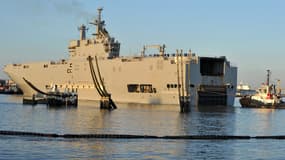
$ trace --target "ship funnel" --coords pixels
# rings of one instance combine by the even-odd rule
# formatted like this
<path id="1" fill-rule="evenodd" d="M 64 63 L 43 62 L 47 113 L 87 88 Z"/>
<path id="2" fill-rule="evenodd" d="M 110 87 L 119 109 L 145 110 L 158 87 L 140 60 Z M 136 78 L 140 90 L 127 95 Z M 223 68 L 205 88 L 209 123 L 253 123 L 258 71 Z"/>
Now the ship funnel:
<path id="1" fill-rule="evenodd" d="M 78 29 L 80 32 L 80 40 L 85 40 L 86 38 L 86 30 L 87 32 L 88 28 L 86 28 L 86 26 L 82 24 Z"/>

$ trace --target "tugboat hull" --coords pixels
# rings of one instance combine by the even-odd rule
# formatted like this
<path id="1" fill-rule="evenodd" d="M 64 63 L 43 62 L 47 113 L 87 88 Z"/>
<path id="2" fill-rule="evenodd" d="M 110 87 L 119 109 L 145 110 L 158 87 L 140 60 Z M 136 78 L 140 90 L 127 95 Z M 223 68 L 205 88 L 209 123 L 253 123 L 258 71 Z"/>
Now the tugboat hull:
<path id="1" fill-rule="evenodd" d="M 239 100 L 242 107 L 245 108 L 270 108 L 274 109 L 276 108 L 281 109 L 285 109 L 285 104 L 284 102 L 276 104 L 267 103 L 263 103 L 259 101 L 255 100 L 250 97 L 241 97 L 243 98 L 239 98 L 241 99 Z"/>

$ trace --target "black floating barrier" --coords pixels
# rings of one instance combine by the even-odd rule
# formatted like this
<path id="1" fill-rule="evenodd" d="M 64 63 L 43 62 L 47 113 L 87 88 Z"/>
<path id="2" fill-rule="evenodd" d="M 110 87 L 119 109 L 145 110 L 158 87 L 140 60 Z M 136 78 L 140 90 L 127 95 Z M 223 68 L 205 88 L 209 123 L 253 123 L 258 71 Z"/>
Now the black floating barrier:
<path id="1" fill-rule="evenodd" d="M 256 139 L 285 139 L 285 135 L 278 135 L 274 136 L 256 136 L 252 138 Z"/>
<path id="2" fill-rule="evenodd" d="M 43 133 L 30 132 L 18 131 L 5 131 L 1 130 L 0 133 L 0 135 L 8 135 L 23 136 L 28 136 L 43 137 L 59 137 L 61 136 L 57 134 Z"/>
<path id="3" fill-rule="evenodd" d="M 56 138 L 67 138 L 69 139 L 86 138 L 109 139 L 169 139 L 200 140 L 240 140 L 245 139 L 243 140 L 250 139 L 285 139 L 285 135 L 269 136 L 245 136 L 225 135 L 187 135 L 167 136 L 163 136 L 143 135 L 139 135 L 119 134 L 64 134 L 44 133 L 31 132 L 19 131 L 14 131 L 0 130 L 0 135 L 19 136 L 41 137 Z"/>
<path id="4" fill-rule="evenodd" d="M 209 140 L 214 139 L 219 140 L 236 139 L 250 139 L 253 137 L 247 136 L 240 136 L 224 135 L 184 135 L 180 136 L 164 136 L 160 138 L 167 139 L 191 139 L 196 140 L 194 139 L 199 140 Z"/>

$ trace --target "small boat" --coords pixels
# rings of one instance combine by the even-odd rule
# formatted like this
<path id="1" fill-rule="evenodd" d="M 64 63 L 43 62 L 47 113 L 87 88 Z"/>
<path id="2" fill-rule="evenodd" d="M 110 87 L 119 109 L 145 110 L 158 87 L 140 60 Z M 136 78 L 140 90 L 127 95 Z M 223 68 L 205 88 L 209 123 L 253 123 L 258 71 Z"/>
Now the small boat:
<path id="1" fill-rule="evenodd" d="M 52 89 L 46 96 L 47 101 L 47 105 L 52 106 L 77 106 L 78 104 L 78 96 L 76 92 L 59 92 L 58 88 L 57 90 L 57 85 L 55 85 Z"/>
<path id="2" fill-rule="evenodd" d="M 78 104 L 78 94 L 72 90 L 71 93 L 68 89 L 63 92 L 60 92 L 57 86 L 57 85 L 52 84 L 48 92 L 45 92 L 39 89 L 29 81 L 23 77 L 23 80 L 33 89 L 39 93 L 37 94 L 42 96 L 44 97 L 39 97 L 35 95 L 30 99 L 31 98 L 23 98 L 23 104 L 30 104 L 34 105 L 39 103 L 43 104 L 47 104 L 49 106 L 64 106 L 62 105 L 69 106 L 77 106 Z"/>
<path id="3" fill-rule="evenodd" d="M 237 87 L 236 97 L 241 97 L 250 95 L 254 95 L 256 92 L 255 90 L 251 89 L 251 87 L 247 84 L 243 84 L 245 83 L 240 82 L 239 86 L 238 84 Z"/>
<path id="4" fill-rule="evenodd" d="M 62 92 L 64 93 L 60 93 L 52 95 L 48 95 L 47 98 L 47 105 L 52 106 L 65 106 L 63 105 L 70 106 L 77 106 L 78 102 L 77 94 L 71 93 L 66 93 Z"/>
<path id="5" fill-rule="evenodd" d="M 266 84 L 264 84 L 258 89 L 256 94 L 244 96 L 240 98 L 240 103 L 242 107 L 249 108 L 285 108 L 285 102 L 283 101 L 282 100 L 281 95 L 281 91 L 279 83 L 277 88 L 276 85 L 272 84 L 271 85 L 269 84 L 270 76 L 270 70 L 267 70 L 267 79 Z M 278 82 L 280 82 L 279 79 Z"/>

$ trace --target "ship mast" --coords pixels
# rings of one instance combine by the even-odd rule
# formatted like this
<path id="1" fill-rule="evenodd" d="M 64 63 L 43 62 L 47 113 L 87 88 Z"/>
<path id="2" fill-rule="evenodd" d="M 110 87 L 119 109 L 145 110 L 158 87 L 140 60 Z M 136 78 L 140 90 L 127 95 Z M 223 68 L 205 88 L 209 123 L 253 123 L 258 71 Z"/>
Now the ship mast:
<path id="1" fill-rule="evenodd" d="M 270 70 L 268 68 L 267 73 L 267 78 L 266 85 L 269 86 L 270 80 Z"/>
<path id="2" fill-rule="evenodd" d="M 104 25 L 104 20 L 102 23 L 101 19 L 101 15 L 103 8 L 98 8 L 97 11 L 98 9 L 98 13 L 97 22 L 95 22 L 97 26 L 96 34 L 98 35 L 100 30 L 101 30 Z"/>
<path id="3" fill-rule="evenodd" d="M 109 37 L 108 33 L 105 29 L 104 27 L 105 25 L 105 21 L 102 21 L 101 15 L 103 8 L 99 8 L 97 9 L 98 13 L 97 19 L 94 20 L 94 22 L 90 22 L 90 24 L 92 24 L 96 26 L 96 32 L 92 35 L 95 35 L 97 40 L 99 38 Z"/>

